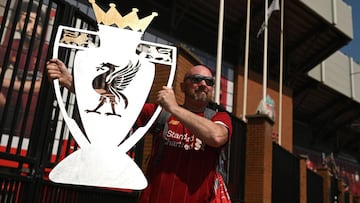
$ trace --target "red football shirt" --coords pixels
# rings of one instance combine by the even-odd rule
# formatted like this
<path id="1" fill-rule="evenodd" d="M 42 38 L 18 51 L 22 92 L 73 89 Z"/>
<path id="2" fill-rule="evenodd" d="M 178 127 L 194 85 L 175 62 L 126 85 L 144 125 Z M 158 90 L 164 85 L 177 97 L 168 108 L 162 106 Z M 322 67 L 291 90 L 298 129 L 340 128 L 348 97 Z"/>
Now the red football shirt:
<path id="1" fill-rule="evenodd" d="M 160 141 L 163 133 L 159 131 L 154 140 L 152 153 L 150 158 L 146 175 L 148 179 L 149 185 L 142 193 L 139 202 L 152 202 L 156 203 L 167 202 L 171 203 L 182 202 L 182 203 L 209 202 L 214 196 L 214 182 L 216 170 L 220 149 L 206 146 L 202 149 L 197 150 L 194 148 L 196 135 L 193 134 L 180 123 L 173 115 L 168 120 L 168 130 L 164 144 L 159 157 L 158 156 Z M 144 125 L 152 115 L 156 106 L 152 104 L 145 104 L 142 112 L 139 118 L 138 125 Z M 222 123 L 229 128 L 230 136 L 232 130 L 230 116 L 225 112 L 216 112 L 211 120 Z M 201 112 L 198 116 L 205 116 Z"/>

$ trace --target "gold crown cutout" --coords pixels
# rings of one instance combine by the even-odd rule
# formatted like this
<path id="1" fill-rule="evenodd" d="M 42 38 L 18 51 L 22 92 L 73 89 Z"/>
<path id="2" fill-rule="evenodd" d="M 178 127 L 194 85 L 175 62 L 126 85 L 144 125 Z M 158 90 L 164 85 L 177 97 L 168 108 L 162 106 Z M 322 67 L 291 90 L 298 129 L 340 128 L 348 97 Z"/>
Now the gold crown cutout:
<path id="1" fill-rule="evenodd" d="M 117 11 L 116 6 L 113 2 L 108 5 L 110 6 L 109 11 L 105 12 L 96 4 L 95 0 L 89 0 L 89 1 L 92 5 L 97 21 L 98 24 L 102 23 L 102 24 L 110 26 L 115 25 L 119 28 L 129 28 L 134 31 L 137 31 L 144 32 L 155 16 L 159 15 L 158 14 L 157 12 L 152 12 L 152 14 L 148 16 L 141 19 L 140 20 L 137 14 L 138 10 L 137 8 L 133 8 L 131 12 L 125 16 L 123 16 Z"/>

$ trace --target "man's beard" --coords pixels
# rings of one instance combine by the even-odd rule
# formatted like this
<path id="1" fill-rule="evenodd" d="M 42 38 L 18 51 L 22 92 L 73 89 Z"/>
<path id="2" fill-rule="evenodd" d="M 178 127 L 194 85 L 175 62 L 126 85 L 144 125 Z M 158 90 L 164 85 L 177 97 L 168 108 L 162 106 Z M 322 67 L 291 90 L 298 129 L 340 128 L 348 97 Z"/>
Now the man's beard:
<path id="1" fill-rule="evenodd" d="M 30 46 L 31 41 L 33 43 L 32 45 L 33 49 L 37 49 L 39 47 L 40 41 L 41 40 L 37 39 L 33 40 L 33 42 L 30 40 L 32 40 L 31 36 L 26 35 L 24 38 L 24 44 L 25 48 L 29 48 Z"/>
<path id="2" fill-rule="evenodd" d="M 206 91 L 200 90 L 199 89 L 192 92 L 186 92 L 187 96 L 188 96 L 195 100 L 196 101 L 206 102 L 210 101 L 210 99 L 209 92 L 204 92 Z"/>
<path id="3" fill-rule="evenodd" d="M 30 44 L 31 40 L 31 36 L 26 35 L 24 38 L 24 43 L 28 45 Z"/>

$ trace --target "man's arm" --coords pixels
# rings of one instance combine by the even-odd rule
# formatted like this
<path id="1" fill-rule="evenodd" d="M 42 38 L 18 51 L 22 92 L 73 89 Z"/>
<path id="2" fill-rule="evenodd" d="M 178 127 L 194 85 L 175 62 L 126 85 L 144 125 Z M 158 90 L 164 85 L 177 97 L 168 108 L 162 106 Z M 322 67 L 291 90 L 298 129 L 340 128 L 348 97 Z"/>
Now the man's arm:
<path id="1" fill-rule="evenodd" d="M 226 143 L 228 139 L 228 128 L 221 124 L 212 121 L 204 117 L 199 116 L 184 108 L 179 106 L 172 110 L 172 114 L 177 118 L 178 118 L 180 122 L 200 139 L 208 145 L 214 147 L 220 147 Z"/>
<path id="2" fill-rule="evenodd" d="M 24 91 L 26 92 L 30 91 L 31 85 L 32 85 L 32 81 L 29 80 L 25 80 L 24 87 Z M 2 87 L 3 86 L 4 87 L 9 88 L 11 84 L 11 79 L 5 77 L 3 81 Z M 21 81 L 16 79 L 15 79 L 13 86 L 14 91 L 15 90 L 19 90 L 21 86 Z M 41 84 L 41 80 L 37 80 L 36 82 L 35 80 L 34 91 L 35 93 L 39 92 Z M 0 73 L 2 71 L 1 67 L 0 69 Z"/>
<path id="3" fill-rule="evenodd" d="M 169 112 L 173 115 L 187 128 L 200 139 L 208 145 L 214 147 L 220 147 L 227 142 L 229 133 L 229 129 L 225 126 L 219 123 L 216 123 L 204 117 L 199 116 L 196 114 L 182 107 L 177 104 L 173 90 L 170 88 L 163 88 L 159 93 L 157 101 L 165 110 Z"/>
<path id="4" fill-rule="evenodd" d="M 24 87 L 24 91 L 26 92 L 30 91 L 31 86 L 32 82 L 30 81 L 25 81 Z M 13 89 L 15 90 L 19 90 L 21 86 L 21 81 L 17 80 L 14 81 Z M 41 84 L 41 81 L 35 81 L 34 90 L 34 92 L 39 92 Z M 4 79 L 3 82 L 3 87 L 5 87 L 9 88 L 10 86 L 11 81 L 8 79 Z"/>

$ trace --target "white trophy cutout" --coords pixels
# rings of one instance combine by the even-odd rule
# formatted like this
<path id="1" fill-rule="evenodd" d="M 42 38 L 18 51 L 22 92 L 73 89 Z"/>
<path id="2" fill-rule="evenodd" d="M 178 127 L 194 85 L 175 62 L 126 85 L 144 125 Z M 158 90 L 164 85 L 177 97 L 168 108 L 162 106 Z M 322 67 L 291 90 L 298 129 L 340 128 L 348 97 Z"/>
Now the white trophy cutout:
<path id="1" fill-rule="evenodd" d="M 64 106 L 58 80 L 54 80 L 55 91 L 60 110 L 74 139 L 80 148 L 68 156 L 56 165 L 49 174 L 50 180 L 58 183 L 141 190 L 147 186 L 147 181 L 141 170 L 133 160 L 126 154 L 146 133 L 161 111 L 161 107 L 158 107 L 153 115 L 146 125 L 137 129 L 131 136 L 127 137 L 141 110 L 147 98 L 154 79 L 155 69 L 154 63 L 168 64 L 171 68 L 167 86 L 171 87 L 175 73 L 176 65 L 176 47 L 142 41 L 141 38 L 144 31 L 154 17 L 156 13 L 142 19 L 138 19 L 137 9 L 123 17 L 117 12 L 114 4 L 110 4 L 110 9 L 105 13 L 93 1 L 91 1 L 98 23 L 99 31 L 95 32 L 63 26 L 59 26 L 54 46 L 54 59 L 58 56 L 59 47 L 75 49 L 76 53 L 74 63 L 74 83 L 77 102 L 82 124 L 85 130 L 86 136 L 80 129 L 76 121 L 69 117 Z M 92 41 L 96 35 L 100 41 L 100 46 L 94 47 Z M 114 23 L 117 27 L 112 26 Z"/>

